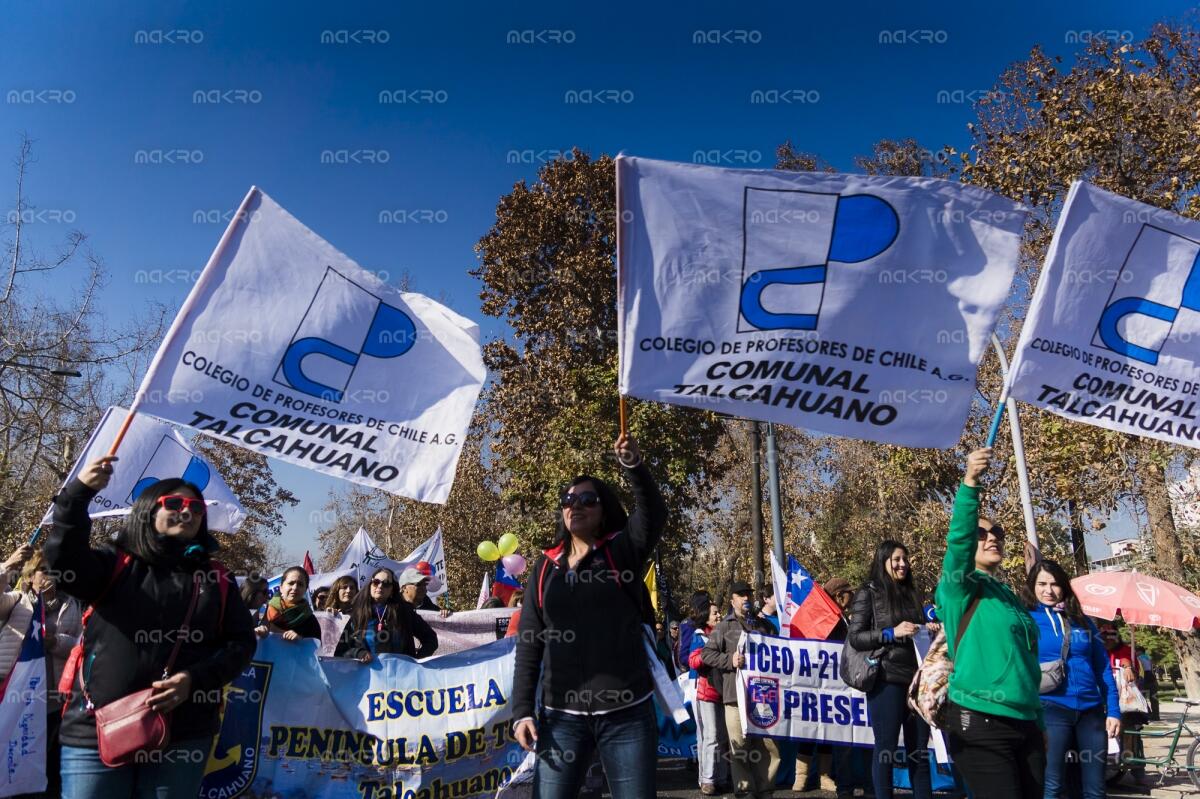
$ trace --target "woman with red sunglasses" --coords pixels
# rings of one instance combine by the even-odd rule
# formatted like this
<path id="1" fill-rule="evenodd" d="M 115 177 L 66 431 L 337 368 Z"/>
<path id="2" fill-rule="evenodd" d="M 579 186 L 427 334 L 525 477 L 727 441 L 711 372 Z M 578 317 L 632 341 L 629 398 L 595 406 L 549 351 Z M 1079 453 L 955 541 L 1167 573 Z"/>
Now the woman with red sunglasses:
<path id="1" fill-rule="evenodd" d="M 58 578 L 59 590 L 93 607 L 84 624 L 78 668 L 64 670 L 70 689 L 61 726 L 63 795 L 75 799 L 132 797 L 155 785 L 159 799 L 194 798 L 198 792 L 213 736 L 217 733 L 223 690 L 248 665 L 256 647 L 250 616 L 231 576 L 211 555 L 219 546 L 207 528 L 203 495 L 196 486 L 181 479 L 162 480 L 145 488 L 137 497 L 126 522 L 114 543 L 92 547 L 88 504 L 110 481 L 116 458 L 106 457 L 85 466 L 54 500 L 54 522 L 45 547 L 47 562 Z M 150 687 L 149 708 L 169 716 L 170 740 L 165 750 L 123 766 L 108 767 L 99 757 L 95 710 Z"/>
<path id="2" fill-rule="evenodd" d="M 654 688 L 642 625 L 653 622 L 644 581 L 645 563 L 659 539 L 666 522 L 666 506 L 633 438 L 622 434 L 613 447 L 633 490 L 637 507 L 627 516 L 612 488 L 589 474 L 578 477 L 561 493 L 557 542 L 539 557 L 529 574 L 517 638 L 513 695 L 514 735 L 524 749 L 537 752 L 533 799 L 561 799 L 578 795 L 594 752 L 599 754 L 613 799 L 652 799 L 655 795 L 657 727 L 652 695 Z M 540 680 L 541 708 L 535 708 L 535 695 Z"/>

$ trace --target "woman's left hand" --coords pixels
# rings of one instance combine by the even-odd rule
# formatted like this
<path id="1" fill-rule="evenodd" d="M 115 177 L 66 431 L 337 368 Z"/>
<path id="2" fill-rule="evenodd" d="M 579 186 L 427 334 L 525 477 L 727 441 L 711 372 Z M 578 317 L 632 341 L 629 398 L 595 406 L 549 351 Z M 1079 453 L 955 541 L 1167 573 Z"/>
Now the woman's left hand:
<path id="1" fill-rule="evenodd" d="M 627 433 L 622 433 L 616 440 L 614 444 L 614 451 L 619 463 L 626 468 L 634 468 L 642 463 L 643 458 L 635 439 Z"/>
<path id="2" fill-rule="evenodd" d="M 1108 737 L 1114 739 L 1119 738 L 1121 731 L 1121 721 L 1117 718 L 1108 717 L 1106 720 L 1106 732 Z"/>
<path id="3" fill-rule="evenodd" d="M 188 699 L 191 691 L 192 679 L 188 671 L 182 671 L 161 680 L 153 682 L 151 686 L 154 690 L 149 698 L 148 703 L 151 709 L 158 712 L 168 712 L 176 708 Z"/>
<path id="4" fill-rule="evenodd" d="M 286 641 L 292 642 L 300 640 L 301 636 L 295 631 L 290 630 L 282 633 L 282 639 Z"/>

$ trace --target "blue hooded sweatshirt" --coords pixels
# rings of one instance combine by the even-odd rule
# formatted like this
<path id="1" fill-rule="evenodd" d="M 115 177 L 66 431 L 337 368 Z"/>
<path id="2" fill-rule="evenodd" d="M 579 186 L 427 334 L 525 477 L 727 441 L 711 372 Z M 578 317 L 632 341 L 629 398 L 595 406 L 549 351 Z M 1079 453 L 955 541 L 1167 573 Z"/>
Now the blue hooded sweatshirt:
<path id="1" fill-rule="evenodd" d="M 1088 710 L 1099 705 L 1105 707 L 1107 716 L 1120 719 L 1118 692 L 1109 662 L 1109 657 L 1095 625 L 1088 619 L 1082 628 L 1066 619 L 1066 615 L 1042 604 L 1029 612 L 1039 629 L 1038 650 L 1041 664 L 1061 658 L 1065 624 L 1070 626 L 1070 645 L 1066 665 L 1066 679 L 1056 690 L 1040 695 L 1041 700 L 1076 711 Z"/>

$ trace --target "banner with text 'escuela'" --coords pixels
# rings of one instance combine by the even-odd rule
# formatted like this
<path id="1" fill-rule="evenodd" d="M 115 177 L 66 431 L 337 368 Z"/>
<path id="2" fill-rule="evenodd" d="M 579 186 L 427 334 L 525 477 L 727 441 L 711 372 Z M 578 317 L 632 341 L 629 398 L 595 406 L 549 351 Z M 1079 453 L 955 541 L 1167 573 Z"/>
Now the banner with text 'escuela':
<path id="1" fill-rule="evenodd" d="M 920 447 L 950 447 L 958 442 L 969 409 L 979 362 L 1013 278 L 1025 216 L 1023 207 L 985 190 L 940 179 L 729 169 L 618 157 L 620 385 L 623 394 L 862 439 Z"/>
<path id="2" fill-rule="evenodd" d="M 477 325 L 426 297 L 393 289 L 332 247 L 255 187 L 227 233 L 228 243 L 202 273 L 152 363 L 138 395 L 137 410 L 197 429 L 271 457 L 395 494 L 431 502 L 446 502 L 461 448 L 485 374 Z"/>
<path id="3" fill-rule="evenodd" d="M 1122 432 L 1150 437 L 1186 446 L 1200 447 L 1200 267 L 1200 222 L 1116 195 L 1080 181 L 1072 185 L 1047 256 L 1010 371 L 1011 396 L 1067 418 Z"/>

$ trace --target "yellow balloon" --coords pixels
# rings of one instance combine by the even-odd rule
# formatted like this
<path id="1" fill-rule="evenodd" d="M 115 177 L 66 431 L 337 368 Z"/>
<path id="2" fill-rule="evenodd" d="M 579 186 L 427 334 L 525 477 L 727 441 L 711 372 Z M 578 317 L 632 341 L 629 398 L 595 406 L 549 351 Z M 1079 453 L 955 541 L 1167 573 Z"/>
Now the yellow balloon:
<path id="1" fill-rule="evenodd" d="M 497 542 L 497 547 L 501 556 L 507 556 L 516 551 L 519 546 L 519 542 L 516 536 L 512 533 L 506 533 L 501 536 Z"/>
<path id="2" fill-rule="evenodd" d="M 496 544 L 488 539 L 480 543 L 477 548 L 477 553 L 480 558 L 487 562 L 493 562 L 501 558 L 502 556 Z"/>

